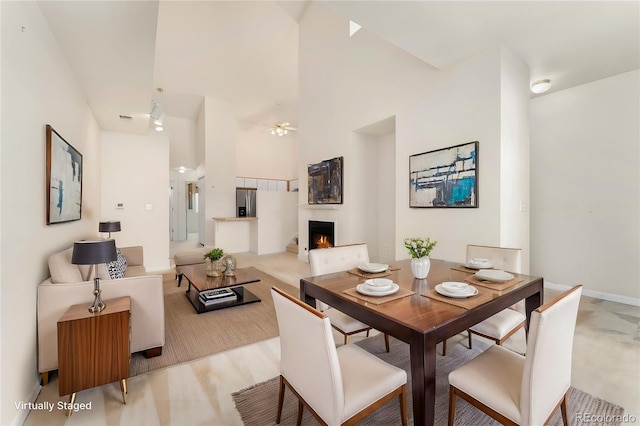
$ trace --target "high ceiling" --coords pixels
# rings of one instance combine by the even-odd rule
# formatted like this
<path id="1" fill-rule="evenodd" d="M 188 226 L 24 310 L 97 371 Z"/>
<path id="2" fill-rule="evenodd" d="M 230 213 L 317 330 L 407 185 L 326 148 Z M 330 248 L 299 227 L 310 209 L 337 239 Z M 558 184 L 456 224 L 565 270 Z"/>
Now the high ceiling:
<path id="1" fill-rule="evenodd" d="M 169 116 L 195 119 L 205 95 L 225 100 L 234 106 L 239 122 L 268 126 L 279 120 L 297 124 L 298 78 L 298 23 L 311 1 L 39 1 L 41 8 L 74 72 L 102 129 L 122 132 L 145 133 L 149 130 L 149 114 L 152 99 L 157 100 Z M 532 80 L 551 78 L 552 92 L 640 68 L 640 3 L 636 1 L 362 1 L 322 1 L 342 15 L 436 68 L 445 69 L 471 56 L 501 44 L 528 63 Z M 120 114 L 132 116 L 131 120 L 119 119 Z M 161 94 L 156 91 L 157 86 L 165 89 Z"/>

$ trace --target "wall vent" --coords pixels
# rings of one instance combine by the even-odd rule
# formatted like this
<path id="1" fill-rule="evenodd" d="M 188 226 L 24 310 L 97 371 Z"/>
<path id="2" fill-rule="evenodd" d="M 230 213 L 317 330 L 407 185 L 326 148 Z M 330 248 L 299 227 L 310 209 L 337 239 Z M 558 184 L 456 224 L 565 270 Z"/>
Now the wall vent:
<path id="1" fill-rule="evenodd" d="M 120 119 L 125 120 L 132 120 L 133 118 L 132 116 L 128 115 L 121 114 L 119 115 Z"/>

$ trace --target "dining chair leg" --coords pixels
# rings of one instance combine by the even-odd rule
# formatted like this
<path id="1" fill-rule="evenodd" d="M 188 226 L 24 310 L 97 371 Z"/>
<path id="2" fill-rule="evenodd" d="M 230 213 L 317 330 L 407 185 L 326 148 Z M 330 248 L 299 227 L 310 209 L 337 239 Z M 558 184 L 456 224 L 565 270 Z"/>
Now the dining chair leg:
<path id="1" fill-rule="evenodd" d="M 406 400 L 406 385 L 404 385 L 402 390 L 399 396 L 400 410 L 401 418 L 401 422 L 402 426 L 407 426 L 407 421 Z"/>
<path id="2" fill-rule="evenodd" d="M 570 426 L 570 424 L 568 418 L 568 412 L 567 397 L 567 393 L 565 393 L 561 403 L 561 411 L 563 423 L 564 426 Z"/>
<path id="3" fill-rule="evenodd" d="M 447 339 L 443 340 L 442 345 L 443 350 L 442 355 L 445 356 L 446 356 L 446 350 L 447 340 L 445 340 Z"/>
<path id="4" fill-rule="evenodd" d="M 366 332 L 366 337 L 369 337 L 370 331 L 372 329 L 368 329 Z"/>
<path id="5" fill-rule="evenodd" d="M 468 334 L 468 345 L 469 349 L 472 349 L 472 334 L 470 330 L 467 330 Z"/>
<path id="6" fill-rule="evenodd" d="M 304 406 L 301 400 L 299 400 L 298 403 L 298 408 L 297 421 L 296 425 L 299 426 L 301 426 L 302 417 L 303 415 Z"/>
<path id="7" fill-rule="evenodd" d="M 390 351 L 390 346 L 389 335 L 385 333 L 384 336 L 386 352 L 389 353 Z"/>
<path id="8" fill-rule="evenodd" d="M 284 380 L 282 376 L 280 376 L 279 385 L 279 391 L 278 408 L 277 413 L 276 424 L 279 424 L 281 420 L 282 408 L 283 408 L 284 392 Z"/>
<path id="9" fill-rule="evenodd" d="M 348 343 L 349 336 L 346 333 L 344 336 L 344 345 L 347 345 Z"/>
<path id="10" fill-rule="evenodd" d="M 448 426 L 452 426 L 454 425 L 455 413 L 455 403 L 456 397 L 453 386 L 449 386 L 449 403 L 448 422 Z"/>

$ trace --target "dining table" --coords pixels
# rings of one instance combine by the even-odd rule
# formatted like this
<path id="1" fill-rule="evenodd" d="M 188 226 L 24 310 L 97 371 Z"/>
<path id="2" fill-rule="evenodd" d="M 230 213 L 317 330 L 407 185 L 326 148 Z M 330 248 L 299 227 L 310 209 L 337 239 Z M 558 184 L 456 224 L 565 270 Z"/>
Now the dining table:
<path id="1" fill-rule="evenodd" d="M 381 273 L 369 274 L 356 267 L 350 270 L 300 279 L 300 299 L 315 308 L 317 299 L 380 331 L 409 344 L 414 425 L 433 425 L 435 413 L 436 347 L 438 343 L 459 333 L 524 299 L 527 320 L 525 329 L 528 330 L 531 312 L 543 304 L 543 278 L 510 272 L 514 277 L 504 282 L 489 282 L 476 279 L 473 270 L 458 262 L 435 259 L 430 259 L 431 264 L 427 279 L 415 279 L 411 271 L 410 258 L 390 263 L 388 269 Z M 383 277 L 391 280 L 398 285 L 398 291 L 392 294 L 379 296 L 357 292 L 365 280 L 374 277 Z M 464 298 L 443 296 L 436 291 L 436 286 L 444 282 L 462 282 L 473 286 L 478 292 L 473 296 Z"/>

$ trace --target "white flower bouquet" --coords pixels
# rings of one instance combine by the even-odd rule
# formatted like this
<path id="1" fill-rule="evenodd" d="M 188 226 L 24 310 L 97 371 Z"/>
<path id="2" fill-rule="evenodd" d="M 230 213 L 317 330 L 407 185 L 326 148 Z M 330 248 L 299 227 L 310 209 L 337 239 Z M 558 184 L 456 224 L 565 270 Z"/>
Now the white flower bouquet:
<path id="1" fill-rule="evenodd" d="M 428 238 L 407 238 L 404 240 L 404 244 L 412 258 L 418 258 L 427 257 L 436 245 L 437 241 L 432 241 Z"/>

